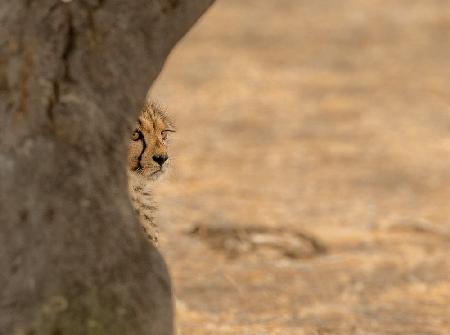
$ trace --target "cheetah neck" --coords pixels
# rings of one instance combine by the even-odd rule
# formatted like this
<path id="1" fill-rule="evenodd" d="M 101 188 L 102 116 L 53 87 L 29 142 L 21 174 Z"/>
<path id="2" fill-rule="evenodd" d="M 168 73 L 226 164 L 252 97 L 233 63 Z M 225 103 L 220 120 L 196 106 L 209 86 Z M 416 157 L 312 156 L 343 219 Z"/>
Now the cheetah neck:
<path id="1" fill-rule="evenodd" d="M 129 180 L 129 193 L 132 204 L 134 208 L 138 215 L 140 223 L 141 224 L 149 239 L 156 245 L 158 244 L 158 237 L 159 233 L 157 223 L 156 225 L 155 219 L 156 205 L 152 195 L 152 192 L 149 186 L 139 182 L 136 178 L 130 177 Z"/>

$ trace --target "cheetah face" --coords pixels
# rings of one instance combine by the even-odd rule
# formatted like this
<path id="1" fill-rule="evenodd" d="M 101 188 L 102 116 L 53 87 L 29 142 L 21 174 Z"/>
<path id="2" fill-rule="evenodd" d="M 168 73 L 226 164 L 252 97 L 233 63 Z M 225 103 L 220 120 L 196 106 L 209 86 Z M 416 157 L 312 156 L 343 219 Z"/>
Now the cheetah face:
<path id="1" fill-rule="evenodd" d="M 143 110 L 138 120 L 136 127 L 133 132 L 129 141 L 128 160 L 128 167 L 129 173 L 144 183 L 155 180 L 164 173 L 169 162 L 169 157 L 167 147 L 167 141 L 169 133 L 175 131 L 173 126 L 164 113 L 154 104 L 147 104 Z"/>

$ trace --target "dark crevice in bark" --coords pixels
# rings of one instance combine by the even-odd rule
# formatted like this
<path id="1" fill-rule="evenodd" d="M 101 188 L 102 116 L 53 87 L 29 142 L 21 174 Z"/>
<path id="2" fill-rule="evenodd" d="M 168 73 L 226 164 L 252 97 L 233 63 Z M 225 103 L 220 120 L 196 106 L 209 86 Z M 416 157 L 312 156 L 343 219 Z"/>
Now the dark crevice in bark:
<path id="1" fill-rule="evenodd" d="M 28 107 L 28 103 L 29 89 L 28 84 L 31 70 L 32 66 L 32 57 L 31 53 L 27 50 L 24 51 L 23 61 L 21 69 L 21 74 L 19 88 L 19 94 L 18 115 L 22 115 L 26 114 Z"/>
<path id="2" fill-rule="evenodd" d="M 104 5 L 105 1 L 106 0 L 83 0 L 80 2 L 83 7 L 93 9 L 91 10 L 95 10 L 98 9 Z"/>
<path id="3" fill-rule="evenodd" d="M 97 30 L 96 29 L 96 25 L 94 17 L 95 12 L 103 6 L 105 2 L 105 0 L 98 0 L 94 3 L 91 2 L 93 1 L 84 1 L 80 2 L 82 6 L 86 9 L 87 13 L 87 21 L 89 28 L 93 31 Z"/>
<path id="4" fill-rule="evenodd" d="M 47 115 L 52 124 L 53 124 L 54 120 L 54 109 L 57 103 L 59 103 L 60 95 L 60 86 L 59 82 L 56 80 L 52 82 L 52 95 L 49 99 L 49 100 L 47 108 Z"/>
<path id="5" fill-rule="evenodd" d="M 61 5 L 65 6 L 64 11 L 66 18 L 66 29 L 65 33 L 64 46 L 62 53 L 62 63 L 63 69 L 61 78 L 57 78 L 53 80 L 51 84 L 52 86 L 51 96 L 49 97 L 48 104 L 46 110 L 48 118 L 53 125 L 55 115 L 54 114 L 55 106 L 59 103 L 60 99 L 60 80 L 73 83 L 74 80 L 71 74 L 70 65 L 70 58 L 72 54 L 75 49 L 75 41 L 76 37 L 75 30 L 73 23 L 73 15 L 69 4 L 58 3 L 53 4 L 48 11 L 49 14 L 54 10 Z"/>
<path id="6" fill-rule="evenodd" d="M 5 72 L 6 72 L 4 64 L 3 65 L 0 61 L 0 93 L 2 93 L 2 91 L 7 92 L 9 87 L 7 79 L 7 76 Z"/>
<path id="7" fill-rule="evenodd" d="M 161 7 L 162 12 L 165 14 L 167 14 L 176 9 L 179 5 L 179 0 L 159 0 Z"/>
<path id="8" fill-rule="evenodd" d="M 62 56 L 63 64 L 64 66 L 63 79 L 70 82 L 74 81 L 70 71 L 70 57 L 75 49 L 75 40 L 76 38 L 75 29 L 73 25 L 73 16 L 70 7 L 70 5 L 66 5 L 65 10 L 67 23 L 67 27 L 65 44 Z"/>

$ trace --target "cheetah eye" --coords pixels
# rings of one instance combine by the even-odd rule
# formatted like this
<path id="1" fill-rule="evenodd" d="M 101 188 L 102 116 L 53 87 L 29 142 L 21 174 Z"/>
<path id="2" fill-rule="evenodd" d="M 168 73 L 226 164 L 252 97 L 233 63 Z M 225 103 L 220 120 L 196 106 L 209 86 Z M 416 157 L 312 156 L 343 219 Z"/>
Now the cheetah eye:
<path id="1" fill-rule="evenodd" d="M 163 141 L 167 140 L 168 134 L 168 132 L 175 132 L 175 130 L 170 129 L 166 129 L 161 131 L 161 136 L 162 140 L 165 140 Z"/>
<path id="2" fill-rule="evenodd" d="M 132 135 L 131 139 L 134 141 L 137 141 L 141 136 L 141 132 L 137 130 L 135 130 Z"/>

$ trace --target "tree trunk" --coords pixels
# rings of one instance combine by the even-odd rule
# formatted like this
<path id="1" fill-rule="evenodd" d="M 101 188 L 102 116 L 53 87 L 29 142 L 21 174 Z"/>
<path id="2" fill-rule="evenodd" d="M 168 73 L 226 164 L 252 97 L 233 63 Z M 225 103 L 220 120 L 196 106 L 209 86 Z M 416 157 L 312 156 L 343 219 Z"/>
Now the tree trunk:
<path id="1" fill-rule="evenodd" d="M 170 50 L 213 0 L 15 0 L 0 2 L 0 288 L 0 334 L 10 335 L 75 334 L 156 334 L 173 334 L 173 317 L 170 280 L 162 257 L 146 239 L 133 213 L 126 187 L 126 154 L 129 132 L 150 85 L 158 74 Z"/>

